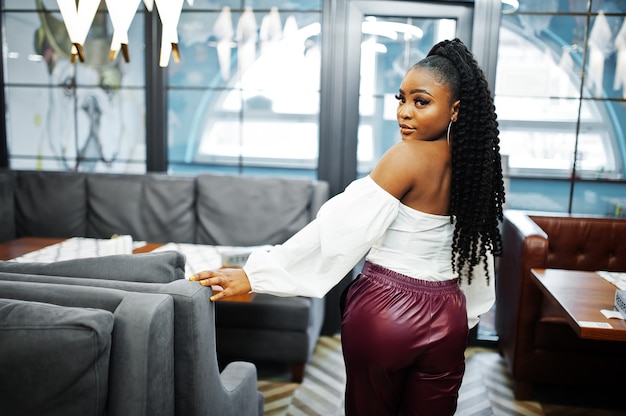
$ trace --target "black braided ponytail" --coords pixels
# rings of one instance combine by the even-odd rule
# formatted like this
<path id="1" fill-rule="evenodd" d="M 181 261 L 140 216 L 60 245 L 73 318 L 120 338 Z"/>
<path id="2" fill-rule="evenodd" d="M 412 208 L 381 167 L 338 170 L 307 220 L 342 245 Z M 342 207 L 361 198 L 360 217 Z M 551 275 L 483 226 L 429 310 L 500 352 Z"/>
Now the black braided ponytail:
<path id="1" fill-rule="evenodd" d="M 442 82 L 448 85 L 451 91 L 452 101 L 460 100 L 458 118 L 451 128 L 452 174 L 450 209 L 451 220 L 456 222 L 452 245 L 452 267 L 460 276 L 466 274 L 470 284 L 472 270 L 483 258 L 487 266 L 486 255 L 488 249 L 495 255 L 501 255 L 502 243 L 498 225 L 503 216 L 502 207 L 505 199 L 499 142 L 499 133 L 495 110 L 489 87 L 484 74 L 472 54 L 459 39 L 442 41 L 434 46 L 423 60 L 414 66 L 427 68 Z"/>

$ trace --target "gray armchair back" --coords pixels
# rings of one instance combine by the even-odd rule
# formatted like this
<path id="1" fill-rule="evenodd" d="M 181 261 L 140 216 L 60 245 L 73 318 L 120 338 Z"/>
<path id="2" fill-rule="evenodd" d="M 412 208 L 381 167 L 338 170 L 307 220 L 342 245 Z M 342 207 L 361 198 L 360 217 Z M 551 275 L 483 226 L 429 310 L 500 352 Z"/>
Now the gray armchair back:
<path id="1" fill-rule="evenodd" d="M 35 282 L 39 276 L 31 276 L 28 282 L 15 280 L 16 275 L 0 272 L 0 291 L 5 308 L 12 308 L 10 313 L 0 314 L 2 321 L 2 346 L 11 346 L 1 350 L 0 369 L 4 380 L 9 380 L 8 386 L 12 386 L 11 377 L 31 378 L 32 383 L 21 398 L 4 385 L 0 395 L 6 395 L 0 402 L 0 414 L 99 415 L 167 415 L 174 415 L 174 303 L 171 296 L 155 293 L 134 293 L 120 290 Z M 86 351 L 61 348 L 81 342 L 85 323 L 79 320 L 79 329 L 73 329 L 68 322 L 77 311 L 69 310 L 69 316 L 58 307 L 81 308 L 83 318 L 86 307 L 90 311 L 101 310 L 99 320 L 92 321 L 95 326 L 104 319 L 106 326 L 106 310 L 114 317 L 110 335 L 110 355 L 94 365 L 87 363 L 84 369 L 75 367 L 86 362 L 80 358 Z M 16 318 L 14 312 L 16 308 L 31 307 L 30 316 L 34 319 L 43 311 L 54 311 L 53 318 L 44 325 L 43 318 L 30 322 L 26 315 L 18 319 L 21 328 L 29 326 L 28 337 L 16 330 L 17 326 L 9 323 Z M 96 400 L 89 393 L 103 384 L 107 386 L 104 406 L 100 409 Z M 86 339 L 85 345 L 106 348 L 106 336 Z M 46 357 L 36 351 L 54 351 L 57 356 L 46 362 Z M 68 380 L 73 374 L 92 373 L 92 377 Z M 67 385 L 67 389 L 55 390 L 50 401 L 44 392 Z M 84 393 L 64 397 L 64 393 L 75 392 L 74 388 Z M 23 358 L 24 351 L 31 351 L 30 356 L 41 360 Z M 6 372 L 11 363 L 18 363 L 13 372 Z M 108 328 L 100 326 L 99 333 L 106 333 Z M 84 401 L 84 407 L 76 407 L 79 401 Z M 21 304 L 10 304 L 6 300 L 14 300 Z M 37 384 L 51 379 L 55 382 Z M 43 399 L 36 404 L 34 398 Z M 105 340 L 98 344 L 94 340 Z"/>

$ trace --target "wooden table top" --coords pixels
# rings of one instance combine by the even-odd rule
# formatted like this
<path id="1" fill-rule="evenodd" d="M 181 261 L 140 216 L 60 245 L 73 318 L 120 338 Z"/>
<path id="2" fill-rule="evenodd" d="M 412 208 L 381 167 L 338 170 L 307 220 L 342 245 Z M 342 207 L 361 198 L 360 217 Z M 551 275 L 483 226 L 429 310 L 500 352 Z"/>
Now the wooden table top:
<path id="1" fill-rule="evenodd" d="M 24 237 L 0 243 L 0 260 L 9 260 L 40 249 L 50 245 L 59 243 L 65 240 L 64 238 L 34 237 Z"/>
<path id="2" fill-rule="evenodd" d="M 9 260 L 46 247 L 55 244 L 63 242 L 66 238 L 40 237 L 22 237 L 20 238 L 0 243 L 0 260 Z M 147 253 L 163 245 L 156 243 L 148 243 L 133 250 L 133 254 Z"/>
<path id="3" fill-rule="evenodd" d="M 626 321 L 615 318 L 606 318 L 600 310 L 614 310 L 614 300 L 617 287 L 594 272 L 553 269 L 532 269 L 531 274 L 536 284 L 545 295 L 559 306 L 567 318 L 569 323 L 581 338 L 603 340 L 626 341 Z"/>
<path id="4" fill-rule="evenodd" d="M 37 237 L 23 237 L 0 243 L 0 260 L 9 260 L 46 247 L 55 244 L 60 243 L 66 240 L 65 238 Z M 132 254 L 146 253 L 150 252 L 163 245 L 159 243 L 148 243 L 134 249 Z M 251 293 L 242 295 L 229 297 L 219 301 L 249 302 L 254 298 L 255 294 Z M 221 289 L 214 286 L 214 293 Z"/>

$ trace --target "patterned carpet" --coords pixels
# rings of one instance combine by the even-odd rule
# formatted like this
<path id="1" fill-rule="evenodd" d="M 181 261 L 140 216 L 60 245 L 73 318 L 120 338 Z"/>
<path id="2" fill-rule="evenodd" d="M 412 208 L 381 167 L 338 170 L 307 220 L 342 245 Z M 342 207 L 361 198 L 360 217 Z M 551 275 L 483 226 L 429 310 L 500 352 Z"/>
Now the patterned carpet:
<path id="1" fill-rule="evenodd" d="M 623 410 L 602 409 L 608 403 L 601 398 L 595 401 L 591 398 L 582 402 L 580 392 L 565 394 L 544 393 L 540 401 L 514 401 L 512 391 L 512 384 L 499 354 L 494 350 L 472 347 L 467 349 L 466 373 L 459 394 L 458 409 L 456 415 L 464 416 L 513 415 L 580 416 L 626 416 L 626 406 L 614 402 L 612 406 Z M 339 337 L 322 336 L 319 341 L 312 360 L 306 367 L 304 381 L 300 384 L 287 382 L 289 375 L 286 370 L 266 369 L 259 368 L 259 390 L 265 395 L 265 415 L 272 416 L 342 416 L 345 373 Z"/>

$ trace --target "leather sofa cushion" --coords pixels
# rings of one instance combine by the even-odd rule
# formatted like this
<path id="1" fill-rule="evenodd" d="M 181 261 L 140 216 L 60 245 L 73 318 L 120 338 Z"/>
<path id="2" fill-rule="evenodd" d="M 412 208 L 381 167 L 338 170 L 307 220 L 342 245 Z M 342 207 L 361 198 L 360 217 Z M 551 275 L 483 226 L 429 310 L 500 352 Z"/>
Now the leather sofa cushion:
<path id="1" fill-rule="evenodd" d="M 108 238 L 115 234 L 130 234 L 134 239 L 157 243 L 164 243 L 172 241 L 192 243 L 194 241 L 196 224 L 194 207 L 195 185 L 193 178 L 176 178 L 165 175 L 151 174 L 141 175 L 88 175 L 87 180 L 87 196 L 89 211 L 87 223 L 86 237 Z"/>
<path id="2" fill-rule="evenodd" d="M 49 263 L 22 263 L 6 261 L 0 261 L 0 272 L 86 278 L 153 283 L 166 283 L 185 278 L 185 255 L 175 251 L 163 251 L 165 252 L 147 253 L 128 255 L 116 255 L 88 258 L 68 260 Z"/>
<path id="3" fill-rule="evenodd" d="M 313 183 L 309 180 L 218 175 L 198 175 L 197 180 L 197 202 L 198 228 L 195 243 L 234 246 L 273 245 L 282 243 L 306 225 L 310 219 L 310 209 L 313 192 Z"/>
<path id="4" fill-rule="evenodd" d="M 87 212 L 86 200 L 85 175 L 80 173 L 58 172 L 21 172 L 17 177 L 15 193 L 16 213 L 16 235 L 21 236 L 56 237 L 81 236 L 85 235 Z"/>
<path id="5" fill-rule="evenodd" d="M 114 324 L 113 314 L 105 310 L 58 306 L 44 303 L 4 299 L 0 299 L 0 373 L 0 390 L 2 397 L 0 401 L 0 414 L 81 415 L 104 415 L 107 398 L 111 336 Z"/>

